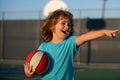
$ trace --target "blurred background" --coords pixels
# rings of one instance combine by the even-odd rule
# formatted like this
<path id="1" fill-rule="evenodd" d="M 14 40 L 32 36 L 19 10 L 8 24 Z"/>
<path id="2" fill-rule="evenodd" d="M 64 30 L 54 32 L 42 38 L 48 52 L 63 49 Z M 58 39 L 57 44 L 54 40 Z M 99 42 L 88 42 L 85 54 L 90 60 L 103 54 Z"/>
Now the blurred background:
<path id="1" fill-rule="evenodd" d="M 42 23 L 46 16 L 44 15 L 48 12 L 45 12 L 46 9 L 53 9 L 59 5 L 60 5 L 61 8 L 64 8 L 68 10 L 73 14 L 74 18 L 74 24 L 75 34 L 73 35 L 79 35 L 91 30 L 96 30 L 105 28 L 108 29 L 120 29 L 120 0 L 4 0 L 0 0 L 0 64 L 23 64 L 28 53 L 34 49 L 37 49 L 41 42 L 42 42 L 40 34 L 40 27 Z M 75 63 L 75 68 L 86 67 L 103 67 L 116 68 L 120 68 L 120 33 L 118 33 L 116 38 L 114 39 L 110 39 L 107 37 L 103 37 L 99 39 L 88 42 L 81 46 L 81 49 L 76 56 L 74 61 Z M 52 2 L 53 4 L 56 1 L 60 3 L 61 4 L 54 4 L 48 5 Z M 49 5 L 49 7 L 46 6 Z"/>
<path id="2" fill-rule="evenodd" d="M 87 32 L 91 30 L 108 29 L 120 29 L 120 0 L 0 0 L 0 79 L 3 80 L 38 80 L 40 79 L 40 75 L 32 77 L 33 78 L 27 78 L 24 73 L 23 63 L 24 64 L 25 63 L 25 59 L 29 52 L 33 50 L 38 48 L 38 47 L 42 42 L 40 28 L 43 22 L 43 21 L 49 13 L 49 12 L 54 10 L 58 8 L 67 10 L 71 12 L 73 14 L 74 18 L 74 27 L 75 31 L 74 35 L 80 35 Z M 107 37 L 103 37 L 92 41 L 90 41 L 81 46 L 81 51 L 76 54 L 74 62 L 75 62 L 75 73 L 74 71 L 75 80 L 120 80 L 120 75 L 119 77 L 120 71 L 120 31 L 118 34 L 117 32 L 117 36 L 115 39 L 111 39 Z"/>

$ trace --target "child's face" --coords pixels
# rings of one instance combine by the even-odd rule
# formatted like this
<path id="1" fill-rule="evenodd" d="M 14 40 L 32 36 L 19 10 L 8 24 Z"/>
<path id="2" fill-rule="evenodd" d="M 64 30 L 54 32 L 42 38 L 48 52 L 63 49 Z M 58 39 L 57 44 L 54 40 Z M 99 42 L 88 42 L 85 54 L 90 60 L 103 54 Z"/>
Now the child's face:
<path id="1" fill-rule="evenodd" d="M 59 18 L 58 22 L 55 26 L 55 28 L 53 32 L 53 36 L 55 36 L 61 39 L 65 39 L 68 35 L 69 36 L 71 29 L 71 24 L 69 20 L 70 19 L 65 18 L 61 18 L 63 17 Z"/>

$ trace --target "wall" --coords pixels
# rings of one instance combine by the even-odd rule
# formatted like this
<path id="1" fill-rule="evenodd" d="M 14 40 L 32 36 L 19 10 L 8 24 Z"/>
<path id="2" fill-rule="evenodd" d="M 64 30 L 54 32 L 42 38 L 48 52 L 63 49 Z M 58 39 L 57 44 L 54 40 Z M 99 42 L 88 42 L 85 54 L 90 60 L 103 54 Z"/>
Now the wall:
<path id="1" fill-rule="evenodd" d="M 12 61 L 19 60 L 25 60 L 26 55 L 32 50 L 37 48 L 42 41 L 41 39 L 40 32 L 40 27 L 42 23 L 42 21 L 40 20 L 6 20 L 4 21 L 0 21 L 0 58 L 2 61 L 7 60 L 14 60 Z M 79 52 L 78 53 L 75 58 L 75 62 L 88 63 L 120 63 L 120 33 L 118 33 L 118 36 L 114 39 L 109 39 L 108 37 L 104 37 L 99 39 L 88 42 L 81 46 L 81 51 Z M 109 29 L 116 29 L 116 28 L 120 29 L 120 19 L 104 19 L 106 20 L 100 19 L 89 19 L 85 18 L 87 19 L 75 19 L 74 22 L 75 35 L 79 35 L 84 33 L 90 30 L 95 29 L 106 28 Z M 99 25 L 99 28 L 98 27 Z"/>

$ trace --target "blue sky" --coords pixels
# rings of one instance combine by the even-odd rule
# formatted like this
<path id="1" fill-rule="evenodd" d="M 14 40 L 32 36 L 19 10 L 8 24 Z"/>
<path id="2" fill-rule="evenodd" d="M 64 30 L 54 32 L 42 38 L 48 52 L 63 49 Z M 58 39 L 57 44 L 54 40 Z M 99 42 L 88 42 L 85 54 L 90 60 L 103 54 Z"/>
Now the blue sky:
<path id="1" fill-rule="evenodd" d="M 0 0 L 0 11 L 17 11 L 32 10 L 42 10 L 44 8 L 45 4 L 46 4 L 51 0 Z M 68 5 L 69 9 L 101 9 L 102 7 L 102 1 L 104 0 L 62 0 Z M 120 0 L 107 0 L 106 4 L 106 8 L 120 8 Z"/>
<path id="2" fill-rule="evenodd" d="M 4 12 L 19 11 L 38 11 L 43 10 L 44 6 L 51 0 L 0 0 L 0 12 L 6 11 Z M 102 9 L 102 6 L 103 0 L 62 0 L 68 5 L 69 9 Z M 118 9 L 120 14 L 120 0 L 107 0 L 106 3 L 106 9 Z"/>

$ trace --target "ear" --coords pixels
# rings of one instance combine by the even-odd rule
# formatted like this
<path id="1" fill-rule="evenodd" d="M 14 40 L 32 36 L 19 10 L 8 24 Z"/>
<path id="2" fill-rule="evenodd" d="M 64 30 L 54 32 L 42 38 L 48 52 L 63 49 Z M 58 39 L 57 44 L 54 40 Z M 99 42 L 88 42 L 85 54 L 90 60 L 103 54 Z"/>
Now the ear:
<path id="1" fill-rule="evenodd" d="M 51 27 L 52 34 L 53 33 L 55 33 L 55 26 Z"/>

